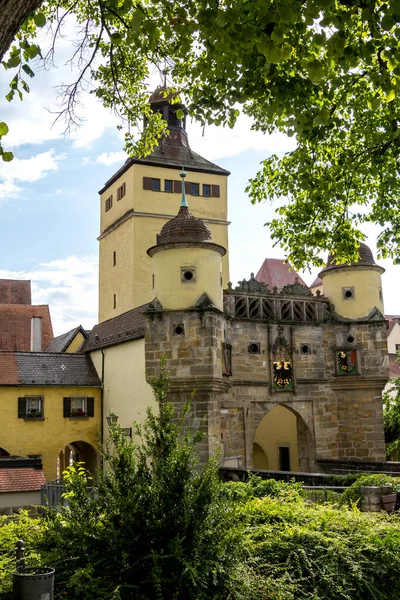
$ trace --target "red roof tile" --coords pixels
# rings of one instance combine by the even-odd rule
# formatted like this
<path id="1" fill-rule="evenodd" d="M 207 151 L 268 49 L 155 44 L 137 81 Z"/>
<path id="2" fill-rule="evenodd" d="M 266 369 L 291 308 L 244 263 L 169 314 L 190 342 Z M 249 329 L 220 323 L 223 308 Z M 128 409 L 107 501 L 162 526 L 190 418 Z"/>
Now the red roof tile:
<path id="1" fill-rule="evenodd" d="M 17 361 L 16 357 L 13 352 L 0 352 L 0 385 L 18 385 L 19 381 Z"/>
<path id="2" fill-rule="evenodd" d="M 295 283 L 297 278 L 299 283 L 307 287 L 308 287 L 304 280 L 293 270 L 289 270 L 292 266 L 288 263 L 286 263 L 281 259 L 266 258 L 256 276 L 257 281 L 265 283 L 270 288 L 271 292 L 276 285 L 279 291 L 286 285 Z"/>
<path id="3" fill-rule="evenodd" d="M 0 304 L 18 304 L 31 305 L 31 282 L 28 280 L 18 280 L 0 279 Z"/>
<path id="4" fill-rule="evenodd" d="M 45 484 L 45 478 L 42 470 L 38 470 L 33 468 L 0 468 L 0 493 L 9 492 L 39 491 L 42 484 Z"/>
<path id="5" fill-rule="evenodd" d="M 53 332 L 50 314 L 48 305 L 42 305 L 6 304 L 0 304 L 0 350 L 7 351 L 17 350 L 18 351 L 30 351 L 31 347 L 31 317 L 42 317 L 42 348 L 43 352 L 53 338 Z"/>
<path id="6" fill-rule="evenodd" d="M 311 288 L 321 286 L 322 284 L 323 283 L 321 278 L 319 277 L 317 277 L 309 287 Z"/>
<path id="7" fill-rule="evenodd" d="M 390 378 L 395 378 L 400 377 L 400 361 L 398 361 L 398 357 L 397 354 L 389 354 L 389 374 Z"/>

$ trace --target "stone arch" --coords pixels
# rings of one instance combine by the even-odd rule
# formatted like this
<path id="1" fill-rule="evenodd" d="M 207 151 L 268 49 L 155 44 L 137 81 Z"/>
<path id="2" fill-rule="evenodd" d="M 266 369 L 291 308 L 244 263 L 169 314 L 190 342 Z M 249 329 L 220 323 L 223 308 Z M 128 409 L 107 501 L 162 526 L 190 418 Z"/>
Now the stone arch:
<path id="1" fill-rule="evenodd" d="M 254 431 L 251 451 L 253 468 L 263 468 L 257 465 L 261 454 L 255 444 L 260 447 L 266 456 L 270 470 L 282 470 L 282 461 L 286 462 L 284 470 L 291 470 L 309 472 L 315 470 L 315 442 L 309 426 L 303 415 L 290 404 L 280 403 L 267 404 L 264 408 L 263 414 L 258 414 L 254 420 Z M 288 459 L 290 463 L 290 469 L 286 467 Z"/>
<path id="2" fill-rule="evenodd" d="M 73 463 L 83 462 L 87 470 L 93 475 L 95 475 L 100 466 L 100 453 L 89 443 L 81 440 L 71 442 L 65 445 L 60 452 L 57 459 L 57 477 L 61 478 L 64 470 Z"/>
<path id="3" fill-rule="evenodd" d="M 11 456 L 10 455 L 4 448 L 0 447 L 0 458 L 7 457 Z"/>

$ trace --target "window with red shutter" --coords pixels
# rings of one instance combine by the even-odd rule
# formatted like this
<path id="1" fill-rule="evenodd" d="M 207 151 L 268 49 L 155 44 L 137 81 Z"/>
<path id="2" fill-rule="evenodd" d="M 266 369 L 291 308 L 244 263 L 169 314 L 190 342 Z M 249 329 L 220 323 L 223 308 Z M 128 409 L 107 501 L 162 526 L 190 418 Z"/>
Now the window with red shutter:
<path id="1" fill-rule="evenodd" d="M 148 177 L 143 177 L 143 189 L 148 190 L 152 190 L 152 178 Z"/>
<path id="2" fill-rule="evenodd" d="M 179 180 L 174 180 L 173 185 L 174 193 L 182 193 L 182 182 Z"/>
<path id="3" fill-rule="evenodd" d="M 220 186 L 218 185 L 213 185 L 211 186 L 212 190 L 212 197 L 220 197 Z"/>

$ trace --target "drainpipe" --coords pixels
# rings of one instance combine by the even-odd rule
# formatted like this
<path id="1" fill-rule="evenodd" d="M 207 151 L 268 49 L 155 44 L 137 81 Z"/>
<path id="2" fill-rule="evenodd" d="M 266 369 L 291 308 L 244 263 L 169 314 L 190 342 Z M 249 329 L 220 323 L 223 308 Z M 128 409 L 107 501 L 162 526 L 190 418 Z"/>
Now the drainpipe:
<path id="1" fill-rule="evenodd" d="M 105 363 L 105 359 L 104 350 L 105 349 L 101 348 L 102 359 L 101 376 L 101 443 L 103 446 L 104 440 L 104 383 Z M 103 470 L 103 455 L 101 458 L 101 467 Z"/>

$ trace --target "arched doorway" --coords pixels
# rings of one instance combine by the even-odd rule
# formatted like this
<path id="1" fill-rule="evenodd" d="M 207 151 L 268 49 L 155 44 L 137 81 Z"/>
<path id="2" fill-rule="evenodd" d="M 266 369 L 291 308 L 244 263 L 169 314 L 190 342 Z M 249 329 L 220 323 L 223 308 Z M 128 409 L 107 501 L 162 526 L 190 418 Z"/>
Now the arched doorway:
<path id="1" fill-rule="evenodd" d="M 261 419 L 255 433 L 253 445 L 253 469 L 258 469 L 288 471 L 312 471 L 314 467 L 314 443 L 310 431 L 302 417 L 293 410 L 283 405 L 278 405 L 273 408 Z"/>
<path id="2" fill-rule="evenodd" d="M 10 455 L 5 449 L 0 447 L 0 458 L 5 457 L 9 457 Z"/>
<path id="3" fill-rule="evenodd" d="M 87 470 L 94 476 L 100 465 L 100 456 L 98 451 L 89 443 L 82 441 L 75 441 L 66 445 L 60 452 L 57 461 L 57 478 L 61 478 L 63 471 L 69 466 L 81 462 L 83 462 Z"/>

